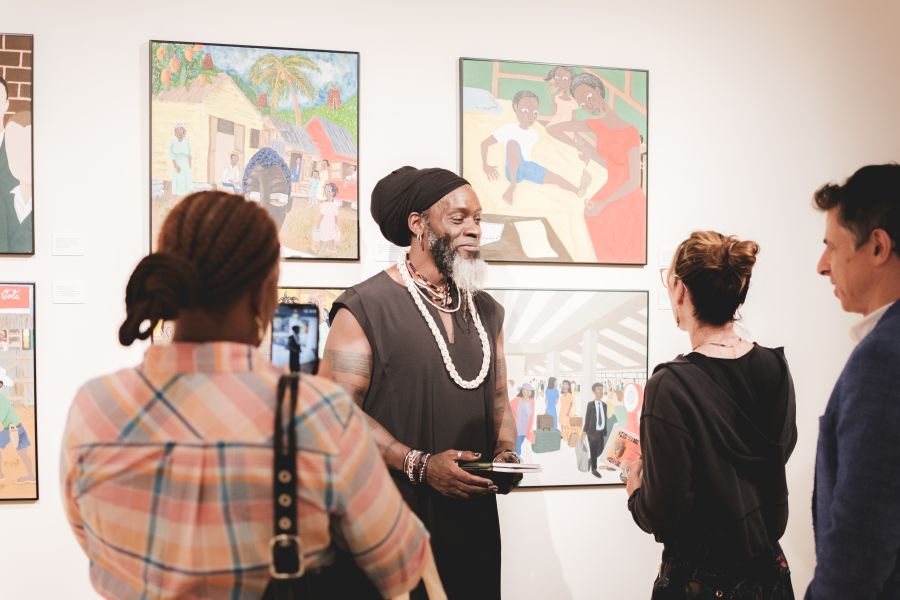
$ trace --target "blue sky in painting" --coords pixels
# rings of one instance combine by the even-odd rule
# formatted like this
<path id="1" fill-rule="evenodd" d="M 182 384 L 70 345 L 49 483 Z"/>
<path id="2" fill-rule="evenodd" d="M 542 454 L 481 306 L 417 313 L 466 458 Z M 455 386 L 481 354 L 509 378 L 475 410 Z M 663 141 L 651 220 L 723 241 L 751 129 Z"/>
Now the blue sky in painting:
<path id="1" fill-rule="evenodd" d="M 341 98 L 345 101 L 357 94 L 358 86 L 357 55 L 351 54 L 308 51 L 299 51 L 262 48 L 249 48 L 228 46 L 206 45 L 205 50 L 210 52 L 216 67 L 238 75 L 249 84 L 249 71 L 259 58 L 267 54 L 279 56 L 298 54 L 308 57 L 319 66 L 320 72 L 308 72 L 309 80 L 318 92 L 318 97 L 314 98 L 300 97 L 300 105 L 305 108 L 323 104 L 327 98 L 328 88 L 335 87 L 340 90 Z M 279 105 L 277 109 L 290 109 L 289 97 Z"/>

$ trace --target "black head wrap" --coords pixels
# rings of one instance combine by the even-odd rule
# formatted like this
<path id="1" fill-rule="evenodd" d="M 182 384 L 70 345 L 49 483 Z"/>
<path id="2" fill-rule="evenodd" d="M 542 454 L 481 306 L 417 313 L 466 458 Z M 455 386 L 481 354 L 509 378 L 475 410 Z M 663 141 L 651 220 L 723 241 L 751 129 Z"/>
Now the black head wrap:
<path id="1" fill-rule="evenodd" d="M 404 166 L 381 179 L 373 190 L 371 198 L 371 213 L 384 236 L 395 245 L 403 247 L 410 245 L 411 232 L 408 226 L 408 218 L 410 214 L 425 211 L 446 195 L 458 188 L 468 184 L 468 181 L 450 171 L 440 168 L 417 169 L 410 166 Z"/>

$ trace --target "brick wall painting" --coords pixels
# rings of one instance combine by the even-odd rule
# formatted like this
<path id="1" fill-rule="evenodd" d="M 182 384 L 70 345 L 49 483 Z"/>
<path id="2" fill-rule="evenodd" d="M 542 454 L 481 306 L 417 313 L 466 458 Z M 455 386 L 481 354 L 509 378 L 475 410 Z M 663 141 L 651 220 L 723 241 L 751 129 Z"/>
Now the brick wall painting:
<path id="1" fill-rule="evenodd" d="M 0 133 L 2 137 L 0 144 L 0 254 L 12 254 L 27 255 L 34 253 L 33 203 L 32 124 L 33 78 L 33 37 L 29 35 L 9 34 L 0 34 L 0 76 L 2 80 L 0 87 Z"/>

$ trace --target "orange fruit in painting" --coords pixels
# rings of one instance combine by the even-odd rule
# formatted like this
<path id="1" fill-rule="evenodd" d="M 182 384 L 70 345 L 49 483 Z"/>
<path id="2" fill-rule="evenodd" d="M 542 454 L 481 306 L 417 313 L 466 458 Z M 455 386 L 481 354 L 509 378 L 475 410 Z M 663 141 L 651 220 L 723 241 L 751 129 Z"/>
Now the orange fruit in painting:
<path id="1" fill-rule="evenodd" d="M 171 74 L 168 68 L 162 70 L 160 74 L 160 81 L 164 84 L 168 84 L 171 78 Z"/>
<path id="2" fill-rule="evenodd" d="M 156 56 L 159 61 L 161 61 L 165 59 L 166 53 L 167 52 L 165 47 L 163 46 L 159 46 L 156 51 Z"/>
<path id="3" fill-rule="evenodd" d="M 185 50 L 184 54 L 185 60 L 189 62 L 193 60 L 194 52 L 192 48 L 189 48 Z"/>
<path id="4" fill-rule="evenodd" d="M 195 46 L 194 44 L 193 50 L 196 52 L 198 52 L 202 50 L 204 46 L 201 44 L 196 44 Z"/>
<path id="5" fill-rule="evenodd" d="M 181 64 L 179 60 L 174 55 L 169 63 L 169 69 L 170 69 L 172 73 L 177 73 L 179 71 Z"/>

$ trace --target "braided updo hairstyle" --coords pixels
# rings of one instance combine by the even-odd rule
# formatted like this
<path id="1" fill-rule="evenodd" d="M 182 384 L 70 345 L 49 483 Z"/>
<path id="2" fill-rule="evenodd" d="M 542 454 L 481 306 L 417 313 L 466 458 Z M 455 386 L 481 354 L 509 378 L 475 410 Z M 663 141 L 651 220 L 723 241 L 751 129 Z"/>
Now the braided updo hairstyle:
<path id="1" fill-rule="evenodd" d="M 683 281 L 691 296 L 695 309 L 695 317 L 706 324 L 721 326 L 734 320 L 736 311 L 745 300 L 749 287 L 752 270 L 760 247 L 756 242 L 748 240 L 742 241 L 733 236 L 726 236 L 714 231 L 697 231 L 679 245 L 674 255 L 670 272 Z"/>
<path id="2" fill-rule="evenodd" d="M 181 310 L 187 308 L 226 308 L 245 292 L 259 286 L 277 264 L 281 252 L 275 223 L 264 208 L 237 195 L 216 191 L 204 191 L 190 194 L 178 203 L 165 220 L 158 238 L 158 251 L 143 258 L 133 271 L 126 288 L 126 304 L 127 316 L 119 331 L 119 341 L 127 347 L 137 339 L 147 339 L 159 321 L 176 319 Z M 141 328 L 146 321 L 150 326 Z"/>

